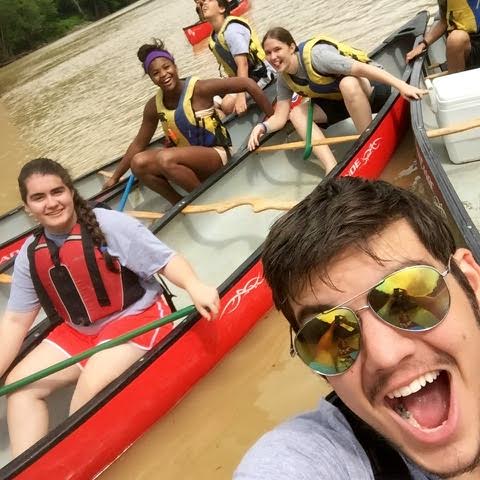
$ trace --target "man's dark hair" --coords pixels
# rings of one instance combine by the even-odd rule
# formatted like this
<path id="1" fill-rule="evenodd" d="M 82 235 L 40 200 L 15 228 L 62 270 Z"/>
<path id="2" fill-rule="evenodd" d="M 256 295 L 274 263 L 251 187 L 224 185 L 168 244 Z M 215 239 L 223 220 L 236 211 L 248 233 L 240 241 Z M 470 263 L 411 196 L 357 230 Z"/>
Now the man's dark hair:
<path id="1" fill-rule="evenodd" d="M 230 8 L 230 4 L 228 0 L 217 0 L 218 5 L 220 8 L 224 8 L 225 10 L 223 14 L 225 18 L 230 15 L 231 11 Z"/>
<path id="2" fill-rule="evenodd" d="M 341 253 L 351 247 L 357 248 L 376 260 L 382 262 L 372 249 L 369 242 L 373 235 L 377 234 L 396 221 L 404 218 L 433 257 L 447 265 L 450 255 L 456 251 L 455 241 L 440 211 L 412 193 L 383 181 L 370 181 L 355 177 L 329 178 L 321 184 L 308 196 L 274 224 L 266 240 L 263 253 L 264 275 L 273 292 L 274 303 L 289 321 L 294 330 L 299 330 L 289 303 L 312 282 L 312 277 L 321 278 L 326 285 L 335 288 L 328 276 L 329 265 Z M 465 290 L 474 308 L 478 312 L 478 304 L 469 283 L 455 263 L 452 261 L 452 272 Z"/>

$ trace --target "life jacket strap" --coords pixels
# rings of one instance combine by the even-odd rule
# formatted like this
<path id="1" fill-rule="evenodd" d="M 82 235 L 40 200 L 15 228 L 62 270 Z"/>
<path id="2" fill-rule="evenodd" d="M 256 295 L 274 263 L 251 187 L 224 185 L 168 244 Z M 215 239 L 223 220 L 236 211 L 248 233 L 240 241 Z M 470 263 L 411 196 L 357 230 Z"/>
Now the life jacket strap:
<path id="1" fill-rule="evenodd" d="M 325 399 L 339 409 L 350 425 L 355 436 L 364 450 L 370 461 L 375 480 L 404 480 L 413 479 L 405 462 L 399 453 L 387 443 L 385 439 L 378 434 L 369 426 L 349 409 L 342 401 L 335 392 L 331 392 Z"/>

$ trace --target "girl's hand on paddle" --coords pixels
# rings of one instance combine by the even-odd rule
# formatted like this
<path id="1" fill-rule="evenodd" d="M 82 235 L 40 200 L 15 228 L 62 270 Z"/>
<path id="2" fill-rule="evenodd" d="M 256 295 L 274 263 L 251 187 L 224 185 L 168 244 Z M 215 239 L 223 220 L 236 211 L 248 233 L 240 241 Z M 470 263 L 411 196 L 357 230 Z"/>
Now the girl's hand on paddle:
<path id="1" fill-rule="evenodd" d="M 197 281 L 194 285 L 189 286 L 187 290 L 196 308 L 201 315 L 208 320 L 211 320 L 217 317 L 219 310 L 220 302 L 218 293 L 215 288 Z"/>
<path id="2" fill-rule="evenodd" d="M 409 63 L 409 62 L 417 57 L 426 50 L 425 44 L 424 43 L 420 43 L 414 48 L 406 54 L 406 62 Z"/>
<path id="3" fill-rule="evenodd" d="M 261 124 L 257 124 L 253 129 L 250 135 L 248 143 L 248 147 L 250 151 L 252 151 L 256 149 L 259 145 L 261 137 L 265 134 L 265 127 Z"/>
<path id="4" fill-rule="evenodd" d="M 416 87 L 410 85 L 405 82 L 402 82 L 402 84 L 400 88 L 399 87 L 399 91 L 402 97 L 407 100 L 420 100 L 423 96 L 424 95 L 428 93 L 428 91 L 426 90 L 420 89 Z"/>

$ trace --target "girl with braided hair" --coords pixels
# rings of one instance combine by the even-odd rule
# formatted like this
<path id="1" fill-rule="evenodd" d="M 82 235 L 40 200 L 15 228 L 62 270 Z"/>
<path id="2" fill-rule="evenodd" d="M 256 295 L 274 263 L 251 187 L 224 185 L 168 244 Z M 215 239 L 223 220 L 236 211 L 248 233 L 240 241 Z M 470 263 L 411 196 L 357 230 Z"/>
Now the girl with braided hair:
<path id="1" fill-rule="evenodd" d="M 219 300 L 216 289 L 203 284 L 197 277 L 188 262 L 165 245 L 138 221 L 120 212 L 99 208 L 90 208 L 74 188 L 68 172 L 57 162 L 42 157 L 28 162 L 22 169 L 18 179 L 21 196 L 26 209 L 40 224 L 38 231 L 26 241 L 16 258 L 10 296 L 6 310 L 0 323 L 0 375 L 4 374 L 19 352 L 22 343 L 41 307 L 58 324 L 45 339 L 21 360 L 8 375 L 6 383 L 10 383 L 165 315 L 169 313 L 160 285 L 153 277 L 157 272 L 187 291 L 199 312 L 208 320 L 218 314 Z M 135 338 L 129 342 L 95 354 L 89 359 L 40 380 L 9 395 L 7 403 L 7 415 L 13 455 L 18 455 L 48 432 L 48 415 L 45 400 L 54 390 L 77 381 L 70 408 L 72 414 L 149 350 L 171 330 L 171 326 L 164 326 Z"/>
<path id="2" fill-rule="evenodd" d="M 153 44 L 142 45 L 138 51 L 137 56 L 153 83 L 159 87 L 156 95 L 149 99 L 144 108 L 142 123 L 136 136 L 110 179 L 105 183 L 104 188 L 112 187 L 129 168 L 147 186 L 161 195 L 173 205 L 183 197 L 169 183 L 173 182 L 187 192 L 193 191 L 203 181 L 226 163 L 230 155 L 231 140 L 226 129 L 222 124 L 214 108 L 214 96 L 223 96 L 230 93 L 248 92 L 267 115 L 273 114 L 272 106 L 260 87 L 251 79 L 237 77 L 218 79 L 201 80 L 194 76 L 180 79 L 173 55 L 166 50 L 162 41 L 155 39 Z M 146 150 L 160 122 L 172 148 Z"/>

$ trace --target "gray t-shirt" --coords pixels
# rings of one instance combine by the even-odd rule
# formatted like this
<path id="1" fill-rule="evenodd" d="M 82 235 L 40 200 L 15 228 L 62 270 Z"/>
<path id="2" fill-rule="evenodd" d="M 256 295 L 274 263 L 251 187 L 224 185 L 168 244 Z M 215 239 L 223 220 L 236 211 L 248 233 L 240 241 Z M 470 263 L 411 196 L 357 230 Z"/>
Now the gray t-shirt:
<path id="1" fill-rule="evenodd" d="M 352 67 L 354 62 L 353 58 L 347 56 L 341 55 L 335 46 L 328 44 L 317 44 L 311 49 L 312 57 L 312 65 L 316 71 L 328 76 L 345 76 L 350 75 Z M 282 75 L 279 75 L 277 79 L 277 100 L 288 100 L 292 97 L 293 92 L 288 85 Z M 300 60 L 299 52 L 296 53 L 298 60 L 299 67 L 295 76 L 301 79 L 307 80 L 308 76 Z M 381 65 L 371 61 L 370 64 L 382 68 Z"/>
<path id="2" fill-rule="evenodd" d="M 136 220 L 123 213 L 100 208 L 95 208 L 94 212 L 107 241 L 108 251 L 111 255 L 117 257 L 122 265 L 128 268 L 139 276 L 141 284 L 146 291 L 143 297 L 124 310 L 108 316 L 88 327 L 73 325 L 79 331 L 92 334 L 111 321 L 124 316 L 138 313 L 152 305 L 162 289 L 159 283 L 153 278 L 154 274 L 165 266 L 176 253 L 164 244 L 143 225 Z M 38 308 L 40 304 L 30 276 L 29 263 L 27 253 L 27 247 L 33 240 L 33 235 L 24 244 L 15 260 L 10 296 L 7 306 L 7 310 L 18 312 L 29 312 Z M 69 235 L 56 235 L 45 231 L 46 235 L 51 238 L 59 247 Z"/>
<path id="3" fill-rule="evenodd" d="M 345 418 L 338 409 L 326 400 L 322 400 L 317 410 L 296 417 L 280 425 L 260 438 L 244 457 L 233 476 L 235 480 L 375 480 L 367 455 L 357 440 Z M 406 463 L 414 480 L 437 480 L 436 476 L 426 474 L 413 464 Z"/>
<path id="4" fill-rule="evenodd" d="M 232 22 L 227 27 L 224 32 L 224 37 L 227 44 L 230 52 L 233 56 L 243 54 L 248 54 L 249 51 L 250 39 L 251 34 L 248 28 L 236 22 Z"/>

